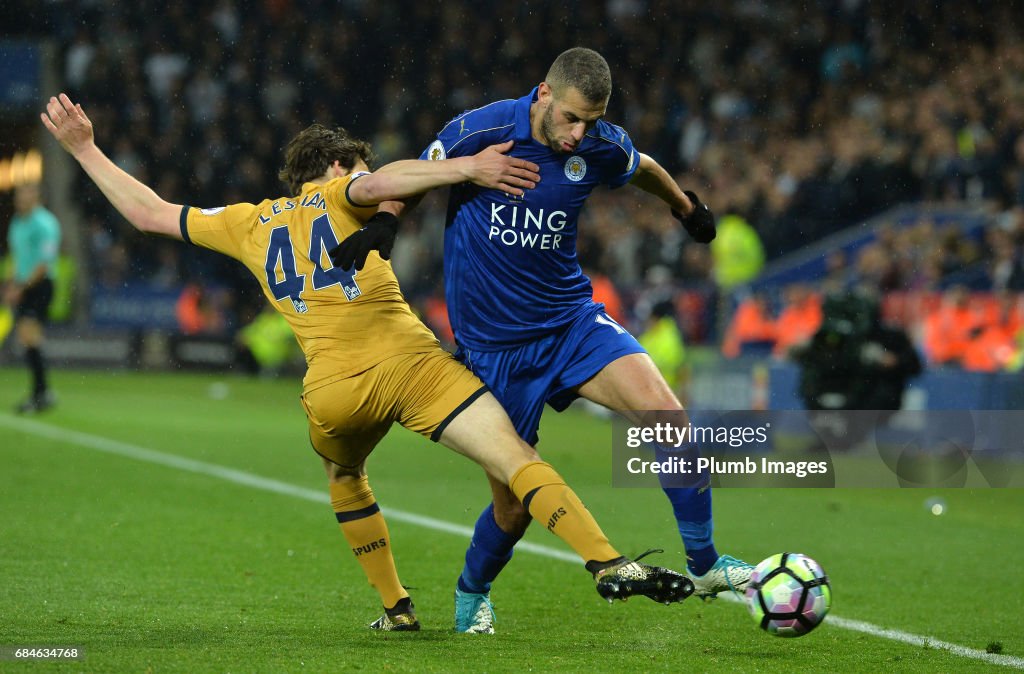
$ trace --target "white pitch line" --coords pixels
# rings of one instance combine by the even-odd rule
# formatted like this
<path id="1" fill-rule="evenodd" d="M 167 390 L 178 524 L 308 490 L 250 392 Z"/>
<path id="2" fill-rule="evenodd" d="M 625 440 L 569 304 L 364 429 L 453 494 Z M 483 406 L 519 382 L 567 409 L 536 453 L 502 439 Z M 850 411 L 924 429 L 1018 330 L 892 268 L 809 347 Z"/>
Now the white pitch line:
<path id="1" fill-rule="evenodd" d="M 326 490 L 314 490 L 222 466 L 149 449 L 115 440 L 62 428 L 0 413 L 0 425 L 51 440 L 71 443 L 94 450 L 186 471 L 219 478 L 229 482 L 322 504 L 330 504 Z M 382 511 L 388 519 L 470 538 L 473 532 L 472 528 L 423 515 L 382 507 Z M 579 563 L 579 557 L 572 553 L 525 541 L 521 541 L 516 548 L 532 553 L 568 562 Z"/>
<path id="2" fill-rule="evenodd" d="M 1024 658 L 1000 654 L 995 654 L 936 639 L 936 638 L 918 635 L 898 630 L 884 628 L 867 622 L 839 617 L 830 613 L 826 621 L 829 625 L 919 647 L 946 651 L 959 656 L 1024 670 Z M 744 600 L 732 594 L 722 593 L 720 597 L 734 603 L 745 603 Z"/>
<path id="3" fill-rule="evenodd" d="M 106 453 L 213 477 L 237 484 L 322 504 L 329 504 L 329 499 L 325 491 L 314 490 L 222 466 L 149 449 L 135 445 L 0 413 L 0 426 L 51 440 L 72 444 Z M 990 653 L 929 637 L 881 627 L 870 623 L 829 615 L 829 625 L 918 647 L 942 650 L 963 657 L 1018 669 L 1024 669 L 1024 657 Z M 473 532 L 473 528 L 430 517 L 390 508 L 381 508 L 388 519 L 470 538 Z M 576 554 L 520 540 L 517 549 L 545 557 L 579 564 Z M 742 604 L 740 599 L 730 595 L 721 595 L 726 599 Z"/>

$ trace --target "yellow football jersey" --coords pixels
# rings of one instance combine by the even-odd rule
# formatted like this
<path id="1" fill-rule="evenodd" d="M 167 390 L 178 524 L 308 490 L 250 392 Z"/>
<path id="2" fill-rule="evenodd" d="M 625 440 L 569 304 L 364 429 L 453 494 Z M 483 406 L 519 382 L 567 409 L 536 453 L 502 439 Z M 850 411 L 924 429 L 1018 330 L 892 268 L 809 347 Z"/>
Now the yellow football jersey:
<path id="1" fill-rule="evenodd" d="M 266 297 L 288 321 L 305 355 L 308 368 L 304 381 L 306 391 L 363 371 L 394 355 L 426 352 L 440 348 L 436 338 L 412 312 L 402 294 L 389 262 L 372 253 L 361 271 L 346 272 L 333 266 L 327 252 L 355 231 L 376 211 L 376 206 L 364 207 L 350 201 L 347 186 L 366 173 L 357 173 L 322 184 L 306 183 L 298 196 L 264 201 L 257 205 L 243 203 L 212 209 L 182 208 L 181 235 L 188 242 L 221 252 L 242 262 L 260 282 Z"/>

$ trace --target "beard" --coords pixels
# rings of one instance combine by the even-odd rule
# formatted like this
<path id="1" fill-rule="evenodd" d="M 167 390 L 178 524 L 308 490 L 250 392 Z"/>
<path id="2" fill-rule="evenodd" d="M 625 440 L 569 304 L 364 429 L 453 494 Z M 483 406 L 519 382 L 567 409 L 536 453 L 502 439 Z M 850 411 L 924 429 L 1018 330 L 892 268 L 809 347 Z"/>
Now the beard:
<path id="1" fill-rule="evenodd" d="M 541 125 L 541 134 L 544 138 L 548 147 L 558 153 L 565 153 L 561 146 L 562 142 L 557 137 L 554 130 L 553 111 L 553 106 L 549 105 L 542 116 Z"/>

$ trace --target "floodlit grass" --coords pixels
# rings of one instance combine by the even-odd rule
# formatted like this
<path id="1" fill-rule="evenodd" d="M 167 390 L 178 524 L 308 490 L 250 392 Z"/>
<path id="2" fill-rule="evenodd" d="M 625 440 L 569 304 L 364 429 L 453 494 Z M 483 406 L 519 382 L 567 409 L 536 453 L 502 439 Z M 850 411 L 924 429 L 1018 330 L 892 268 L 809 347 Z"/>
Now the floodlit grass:
<path id="1" fill-rule="evenodd" d="M 234 483 L 221 478 L 103 452 L 75 441 L 50 439 L 0 414 L 0 646 L 27 644 L 83 647 L 85 659 L 71 664 L 0 662 L 0 671 L 168 672 L 401 671 L 973 671 L 997 667 L 936 649 L 911 646 L 826 624 L 806 638 L 783 641 L 760 632 L 741 606 L 723 601 L 664 607 L 639 598 L 609 607 L 598 598 L 583 567 L 520 550 L 491 593 L 498 612 L 497 635 L 488 637 L 452 634 L 452 593 L 467 540 L 396 520 L 390 523 L 399 572 L 412 590 L 424 631 L 417 634 L 377 634 L 365 627 L 380 614 L 379 601 L 348 552 L 327 503 L 322 468 L 307 442 L 297 380 L 260 381 L 225 376 L 74 372 L 53 373 L 61 404 L 32 422 L 236 470 L 325 493 L 322 503 Z M 799 551 L 818 559 L 833 580 L 835 615 L 984 650 L 997 641 L 1006 655 L 1024 657 L 1024 582 L 1017 568 L 1024 557 L 1024 490 L 836 490 L 722 489 L 714 493 L 718 549 L 753 562 L 781 550 Z M 662 546 L 657 563 L 681 569 L 685 562 L 667 503 L 658 490 L 610 488 L 610 424 L 573 411 L 544 418 L 540 451 L 566 476 L 624 554 Z M 397 426 L 369 460 L 370 479 L 381 505 L 470 527 L 489 496 L 482 472 L 468 461 Z M 26 380 L 23 370 L 0 370 L 0 405 L 6 410 L 18 400 Z M 563 551 L 563 543 L 537 527 L 527 539 Z M 946 500 L 946 513 L 935 517 L 923 505 L 935 495 Z"/>

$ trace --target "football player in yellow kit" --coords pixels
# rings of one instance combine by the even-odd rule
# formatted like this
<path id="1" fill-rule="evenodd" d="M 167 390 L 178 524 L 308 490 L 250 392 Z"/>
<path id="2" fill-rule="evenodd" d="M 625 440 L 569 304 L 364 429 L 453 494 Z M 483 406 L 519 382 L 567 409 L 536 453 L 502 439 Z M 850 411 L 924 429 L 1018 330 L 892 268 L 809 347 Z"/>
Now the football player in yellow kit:
<path id="1" fill-rule="evenodd" d="M 371 148 L 341 130 L 312 125 L 289 142 L 281 176 L 294 196 L 207 209 L 168 203 L 110 161 L 94 143 L 92 124 L 82 109 L 63 94 L 50 99 L 41 119 L 48 130 L 79 163 L 117 210 L 137 229 L 213 249 L 241 261 L 259 280 L 268 299 L 288 320 L 308 361 L 302 397 L 313 447 L 321 456 L 327 472 L 332 505 L 344 536 L 372 586 L 379 592 L 386 613 L 370 627 L 386 630 L 419 630 L 411 601 L 395 570 L 387 527 L 367 481 L 364 460 L 395 421 L 474 460 L 492 476 L 507 485 L 531 514 L 578 552 L 596 581 L 599 594 L 609 600 L 642 594 L 662 603 L 680 601 L 693 592 L 692 583 L 681 573 L 628 560 L 612 547 L 592 516 L 560 476 L 517 436 L 504 410 L 476 377 L 444 350 L 404 301 L 389 262 L 375 253 L 360 270 L 334 267 L 327 253 L 371 218 L 394 218 L 376 209 L 380 202 L 406 198 L 443 185 L 467 182 L 519 196 L 539 179 L 536 165 L 505 155 L 512 143 L 488 147 L 474 156 L 436 162 L 398 161 L 370 174 L 367 164 Z"/>

